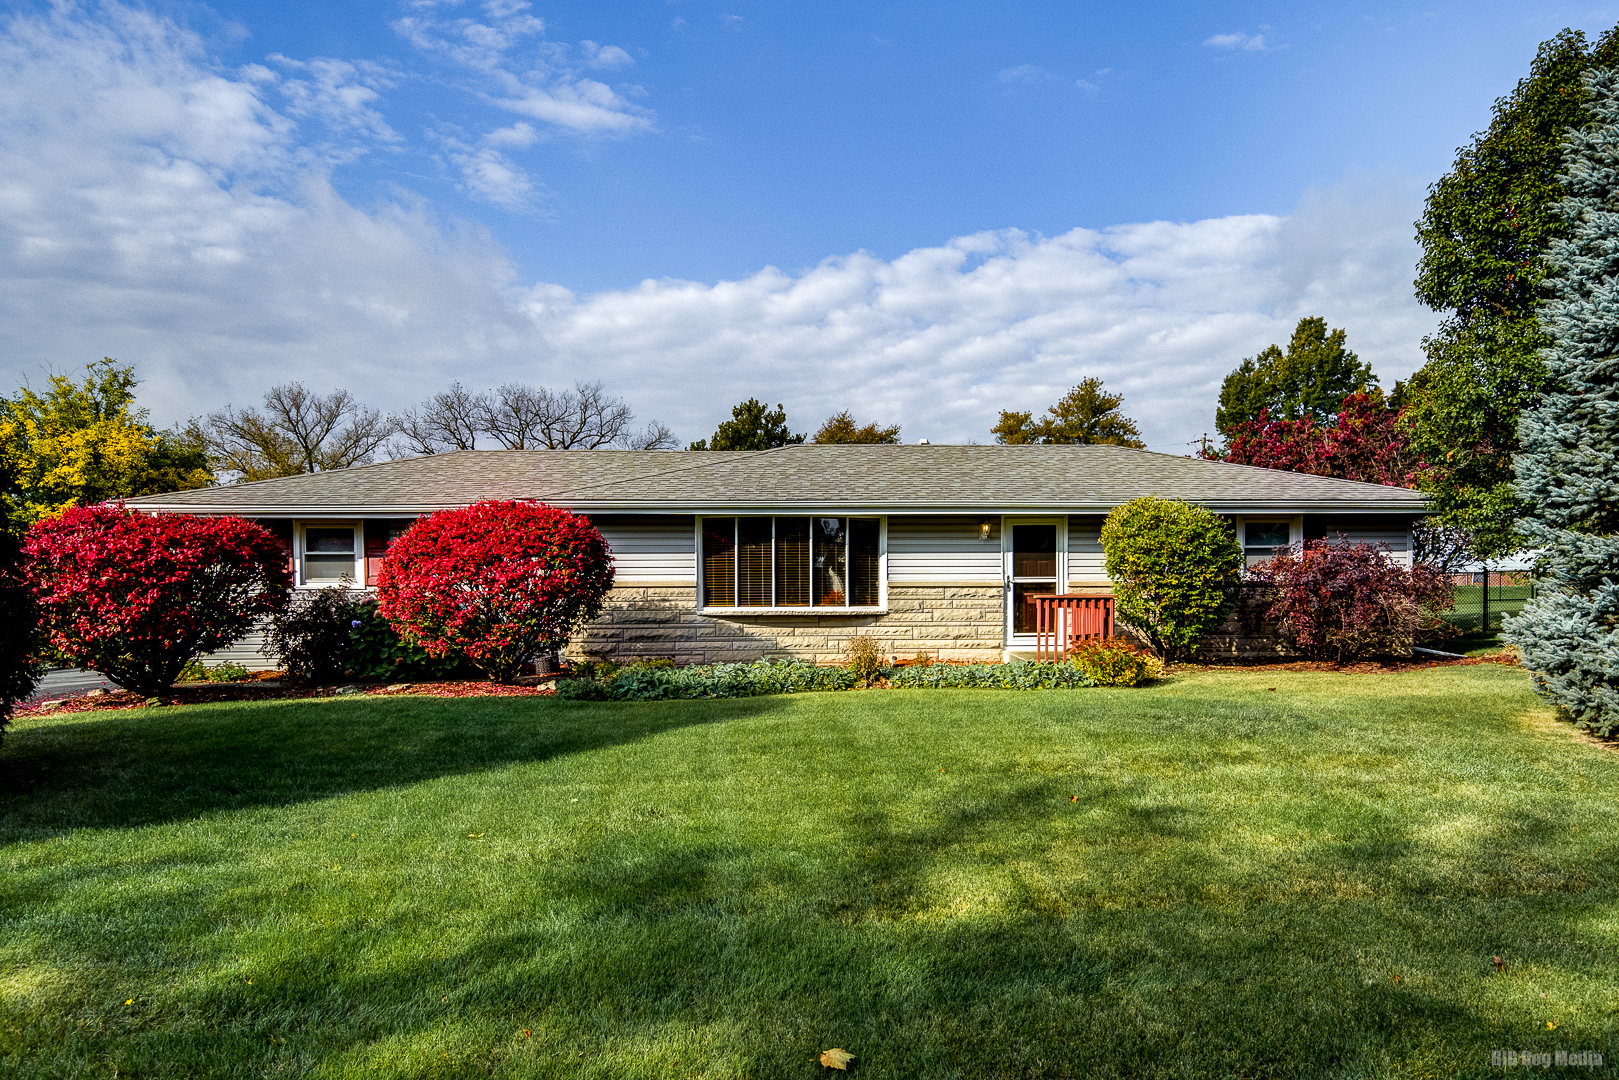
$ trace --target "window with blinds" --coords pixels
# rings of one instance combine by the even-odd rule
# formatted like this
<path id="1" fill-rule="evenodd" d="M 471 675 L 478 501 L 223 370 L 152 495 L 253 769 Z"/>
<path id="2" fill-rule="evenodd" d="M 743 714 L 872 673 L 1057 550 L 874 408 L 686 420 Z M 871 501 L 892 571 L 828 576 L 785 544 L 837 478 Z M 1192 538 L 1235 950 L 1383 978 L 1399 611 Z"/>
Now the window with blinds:
<path id="1" fill-rule="evenodd" d="M 875 518 L 777 516 L 706 518 L 701 521 L 703 582 L 702 593 L 704 607 L 806 608 L 873 607 L 880 604 L 880 520 Z"/>

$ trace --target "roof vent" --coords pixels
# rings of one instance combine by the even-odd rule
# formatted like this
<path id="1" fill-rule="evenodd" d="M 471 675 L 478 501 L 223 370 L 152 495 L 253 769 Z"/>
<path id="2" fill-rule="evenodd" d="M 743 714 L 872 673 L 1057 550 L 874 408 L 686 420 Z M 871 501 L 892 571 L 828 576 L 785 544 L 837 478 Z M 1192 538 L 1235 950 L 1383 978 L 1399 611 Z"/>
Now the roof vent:
<path id="1" fill-rule="evenodd" d="M 930 441 L 926 438 L 922 438 L 917 441 L 917 445 L 930 445 Z"/>

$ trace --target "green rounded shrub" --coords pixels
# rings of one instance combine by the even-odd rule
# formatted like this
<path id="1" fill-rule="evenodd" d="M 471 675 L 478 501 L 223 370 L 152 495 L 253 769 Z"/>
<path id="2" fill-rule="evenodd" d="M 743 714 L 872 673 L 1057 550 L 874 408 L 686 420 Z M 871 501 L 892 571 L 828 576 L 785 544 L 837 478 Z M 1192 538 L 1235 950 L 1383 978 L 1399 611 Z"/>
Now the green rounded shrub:
<path id="1" fill-rule="evenodd" d="M 1229 522 L 1206 508 L 1176 500 L 1147 496 L 1118 506 L 1103 523 L 1100 540 L 1106 554 L 1106 572 L 1113 581 L 1117 619 L 1139 633 L 1162 661 L 1172 662 L 1190 655 L 1208 632 L 1221 624 L 1235 604 L 1235 587 L 1245 558 Z"/>

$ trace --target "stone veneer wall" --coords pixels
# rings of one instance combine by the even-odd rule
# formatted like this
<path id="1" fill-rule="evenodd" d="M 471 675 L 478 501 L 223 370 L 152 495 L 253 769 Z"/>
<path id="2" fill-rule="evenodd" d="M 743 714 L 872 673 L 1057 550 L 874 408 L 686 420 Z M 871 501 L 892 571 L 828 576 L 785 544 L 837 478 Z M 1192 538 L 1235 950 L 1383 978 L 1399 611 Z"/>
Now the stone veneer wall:
<path id="1" fill-rule="evenodd" d="M 906 659 L 922 651 L 934 659 L 1001 660 L 1003 636 L 1003 590 L 999 585 L 941 583 L 925 585 L 889 585 L 887 614 L 698 615 L 692 585 L 636 585 L 616 587 L 609 594 L 604 612 L 577 635 L 567 654 L 577 658 L 625 660 L 668 656 L 680 663 L 746 662 L 765 657 L 796 657 L 818 663 L 838 660 L 852 635 L 863 631 L 876 637 L 886 653 Z"/>
<path id="2" fill-rule="evenodd" d="M 1241 585 L 1236 608 L 1219 629 L 1205 638 L 1197 654 L 1199 660 L 1247 660 L 1288 658 L 1301 655 L 1282 639 L 1278 622 L 1268 617 L 1265 612 L 1270 602 L 1270 588 L 1258 583 L 1246 582 Z"/>

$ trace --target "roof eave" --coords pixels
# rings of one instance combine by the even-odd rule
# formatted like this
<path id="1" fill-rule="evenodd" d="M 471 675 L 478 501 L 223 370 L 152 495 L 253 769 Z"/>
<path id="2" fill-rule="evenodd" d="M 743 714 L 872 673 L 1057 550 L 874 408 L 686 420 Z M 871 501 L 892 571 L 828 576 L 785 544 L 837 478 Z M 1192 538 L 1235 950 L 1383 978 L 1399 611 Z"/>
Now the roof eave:
<path id="1" fill-rule="evenodd" d="M 969 502 L 865 503 L 720 500 L 673 503 L 666 500 L 557 500 L 553 502 L 581 512 L 663 513 L 677 515 L 717 513 L 809 513 L 834 511 L 852 515 L 891 516 L 943 515 L 1091 515 L 1109 513 L 1118 503 L 1065 503 L 987 504 Z M 412 517 L 463 506 L 463 502 L 382 504 L 282 505 L 170 503 L 144 501 L 128 505 L 143 511 L 212 515 L 225 514 L 266 519 Z M 1429 500 L 1420 496 L 1409 499 L 1385 500 L 1298 500 L 1225 499 L 1200 501 L 1207 508 L 1225 514 L 1284 514 L 1352 512 L 1427 513 Z"/>

